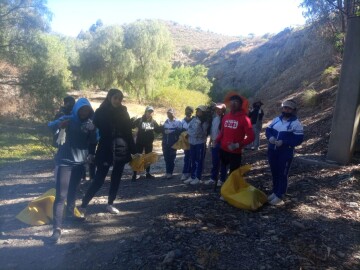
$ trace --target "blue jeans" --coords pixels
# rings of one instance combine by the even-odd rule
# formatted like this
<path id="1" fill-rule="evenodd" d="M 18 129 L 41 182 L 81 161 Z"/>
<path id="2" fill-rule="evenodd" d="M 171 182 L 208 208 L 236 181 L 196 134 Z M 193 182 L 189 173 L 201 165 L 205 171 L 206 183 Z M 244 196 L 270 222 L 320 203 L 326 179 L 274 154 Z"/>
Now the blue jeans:
<path id="1" fill-rule="evenodd" d="M 183 169 L 182 173 L 184 174 L 188 174 L 191 173 L 191 163 L 190 154 L 190 150 L 184 150 L 184 162 Z"/>
<path id="2" fill-rule="evenodd" d="M 203 164 L 205 155 L 205 151 L 206 147 L 205 143 L 200 143 L 202 144 L 198 144 L 194 145 L 190 144 L 190 148 L 191 166 L 191 178 L 196 179 L 194 178 L 199 178 L 197 179 L 201 180 L 203 168 Z"/>
<path id="3" fill-rule="evenodd" d="M 273 185 L 273 192 L 278 198 L 282 198 L 284 194 L 285 194 L 287 190 L 288 180 L 288 175 L 291 164 L 293 157 L 293 150 L 289 151 L 288 150 L 282 151 L 268 149 L 268 159 L 272 175 Z"/>
<path id="4" fill-rule="evenodd" d="M 218 144 L 214 146 L 216 147 L 211 147 L 212 163 L 211 175 L 211 179 L 215 180 L 217 179 L 219 174 L 220 160 L 219 153 L 220 145 Z"/>
<path id="5" fill-rule="evenodd" d="M 166 167 L 166 173 L 169 174 L 173 174 L 174 169 L 175 165 L 176 154 L 177 150 L 172 148 L 172 145 L 162 145 L 162 149 L 165 163 Z"/>

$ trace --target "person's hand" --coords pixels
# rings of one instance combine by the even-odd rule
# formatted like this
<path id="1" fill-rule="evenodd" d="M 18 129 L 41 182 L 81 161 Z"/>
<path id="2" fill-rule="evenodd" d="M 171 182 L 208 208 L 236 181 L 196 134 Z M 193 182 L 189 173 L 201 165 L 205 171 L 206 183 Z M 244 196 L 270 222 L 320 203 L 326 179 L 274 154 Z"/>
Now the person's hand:
<path id="1" fill-rule="evenodd" d="M 141 154 L 139 153 L 135 153 L 137 154 L 132 154 L 131 157 L 132 159 L 136 159 L 141 157 Z"/>
<path id="2" fill-rule="evenodd" d="M 275 144 L 276 138 L 272 136 L 272 137 L 269 138 L 269 143 L 274 144 Z"/>
<path id="3" fill-rule="evenodd" d="M 239 143 L 231 143 L 228 145 L 228 149 L 231 151 L 233 151 L 239 148 L 240 147 Z"/>
<path id="4" fill-rule="evenodd" d="M 86 130 L 91 131 L 93 131 L 95 128 L 95 126 L 91 120 L 90 119 L 86 122 L 85 126 Z"/>
<path id="5" fill-rule="evenodd" d="M 275 140 L 275 144 L 278 148 L 279 147 L 283 144 L 283 141 L 281 140 L 277 140 L 276 142 Z"/>
<path id="6" fill-rule="evenodd" d="M 69 122 L 69 120 L 65 120 L 59 123 L 59 127 L 60 129 L 64 129 L 68 126 Z"/>

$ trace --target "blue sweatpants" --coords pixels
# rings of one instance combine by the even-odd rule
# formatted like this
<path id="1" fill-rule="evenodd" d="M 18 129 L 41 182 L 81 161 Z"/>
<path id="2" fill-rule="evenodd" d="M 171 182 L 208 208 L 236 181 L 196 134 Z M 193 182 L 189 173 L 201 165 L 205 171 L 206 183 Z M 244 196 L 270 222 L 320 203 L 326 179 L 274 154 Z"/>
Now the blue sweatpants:
<path id="1" fill-rule="evenodd" d="M 166 168 L 166 174 L 173 174 L 174 169 L 175 165 L 176 154 L 177 150 L 172 148 L 171 145 L 164 145 L 163 143 L 162 148 L 163 154 L 165 162 Z"/>
<path id="2" fill-rule="evenodd" d="M 270 149 L 268 151 L 268 159 L 272 175 L 273 185 L 273 192 L 278 198 L 282 198 L 284 194 L 285 194 L 287 190 L 288 180 L 288 175 L 291 164 L 293 157 L 293 149 L 274 150 Z"/>
<path id="3" fill-rule="evenodd" d="M 183 169 L 182 173 L 185 174 L 190 174 L 191 172 L 191 163 L 190 154 L 190 150 L 184 150 L 184 162 Z"/>
<path id="4" fill-rule="evenodd" d="M 202 177 L 204 159 L 205 157 L 205 151 L 206 147 L 205 143 L 200 143 L 202 144 L 198 144 L 194 145 L 190 144 L 190 148 L 191 166 L 191 178 L 193 179 L 198 178 L 200 181 Z"/>

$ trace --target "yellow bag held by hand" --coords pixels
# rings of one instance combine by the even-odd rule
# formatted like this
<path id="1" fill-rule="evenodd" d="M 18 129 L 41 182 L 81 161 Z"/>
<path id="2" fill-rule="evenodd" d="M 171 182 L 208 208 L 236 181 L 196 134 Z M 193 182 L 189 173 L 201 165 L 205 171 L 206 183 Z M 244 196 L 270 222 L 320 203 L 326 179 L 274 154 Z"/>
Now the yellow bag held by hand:
<path id="1" fill-rule="evenodd" d="M 178 141 L 171 147 L 174 149 L 179 150 L 181 149 L 185 150 L 189 150 L 190 149 L 190 145 L 187 136 L 189 134 L 185 131 L 183 131 L 180 135 Z"/>
<path id="2" fill-rule="evenodd" d="M 256 210 L 260 207 L 267 201 L 267 197 L 265 193 L 249 184 L 245 180 L 243 175 L 251 169 L 251 165 L 242 166 L 231 173 L 221 188 L 221 194 L 224 199 L 230 204 L 238 208 L 249 210 Z"/>
<path id="3" fill-rule="evenodd" d="M 158 154 L 154 152 L 151 152 L 147 154 L 141 154 L 131 160 L 129 164 L 131 167 L 133 171 L 140 172 L 145 171 L 145 170 L 148 166 L 157 162 L 158 160 Z"/>

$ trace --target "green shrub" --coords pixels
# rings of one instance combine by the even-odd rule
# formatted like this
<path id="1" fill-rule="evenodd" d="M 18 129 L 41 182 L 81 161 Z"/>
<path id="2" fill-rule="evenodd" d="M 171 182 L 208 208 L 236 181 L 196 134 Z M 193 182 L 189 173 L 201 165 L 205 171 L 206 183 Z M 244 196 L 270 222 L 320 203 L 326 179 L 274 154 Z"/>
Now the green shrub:
<path id="1" fill-rule="evenodd" d="M 313 89 L 307 89 L 309 90 L 305 90 L 302 97 L 302 101 L 304 105 L 304 106 L 308 107 L 312 107 L 316 105 L 318 100 L 318 93 Z"/>
<path id="2" fill-rule="evenodd" d="M 155 93 L 154 100 L 154 105 L 160 106 L 171 107 L 175 109 L 176 111 L 180 112 L 184 111 L 186 106 L 193 106 L 195 109 L 199 105 L 209 104 L 210 100 L 209 96 L 198 91 L 190 90 L 179 89 L 174 87 L 166 87 L 161 90 Z"/>

